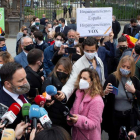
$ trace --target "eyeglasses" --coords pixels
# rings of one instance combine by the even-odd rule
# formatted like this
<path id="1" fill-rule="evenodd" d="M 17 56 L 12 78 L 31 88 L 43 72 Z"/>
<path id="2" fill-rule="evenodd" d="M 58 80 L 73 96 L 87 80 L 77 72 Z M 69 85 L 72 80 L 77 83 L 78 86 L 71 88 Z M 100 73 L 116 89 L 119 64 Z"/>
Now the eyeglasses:
<path id="1" fill-rule="evenodd" d="M 63 41 L 63 39 L 55 39 L 58 41 Z"/>

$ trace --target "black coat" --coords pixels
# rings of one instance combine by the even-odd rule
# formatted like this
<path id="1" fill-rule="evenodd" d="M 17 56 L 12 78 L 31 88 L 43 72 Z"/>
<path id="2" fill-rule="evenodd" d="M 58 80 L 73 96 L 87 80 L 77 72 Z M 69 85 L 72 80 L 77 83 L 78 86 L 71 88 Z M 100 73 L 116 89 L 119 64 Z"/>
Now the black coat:
<path id="1" fill-rule="evenodd" d="M 67 34 L 70 29 L 68 26 L 65 26 L 63 33 L 65 36 L 66 38 L 67 36 Z M 56 27 L 55 32 L 58 33 L 60 32 L 60 27 L 58 27 L 60 26 Z"/>
<path id="2" fill-rule="evenodd" d="M 27 75 L 27 79 L 30 85 L 30 91 L 26 94 L 30 97 L 35 97 L 37 93 L 37 89 L 36 91 L 37 88 L 39 92 L 39 94 L 43 94 L 41 93 L 42 81 L 41 76 L 36 72 L 32 70 L 29 66 L 26 66 L 25 70 Z"/>
<path id="3" fill-rule="evenodd" d="M 42 45 L 37 45 L 37 43 L 33 44 L 35 45 L 35 48 L 42 50 L 44 53 L 44 51 L 48 46 L 48 45 L 44 40 Z"/>
<path id="4" fill-rule="evenodd" d="M 131 34 L 131 25 L 130 24 L 126 24 L 124 27 L 123 34 L 127 34 L 133 37 L 135 37 L 135 36 L 140 30 L 140 25 L 137 25 L 134 29 L 133 27 L 133 32 Z"/>
<path id="5" fill-rule="evenodd" d="M 47 24 L 45 22 L 46 18 L 42 18 L 41 20 L 40 18 L 40 24 L 45 26 Z"/>
<path id="6" fill-rule="evenodd" d="M 116 20 L 113 22 L 112 23 L 112 27 L 114 35 L 114 39 L 117 39 L 119 33 L 121 29 L 120 23 Z"/>
<path id="7" fill-rule="evenodd" d="M 77 25 L 75 24 L 70 24 L 67 26 L 71 29 L 72 29 L 76 31 L 77 29 Z"/>
<path id="8" fill-rule="evenodd" d="M 113 119 L 113 114 L 115 102 L 115 95 L 111 93 L 105 96 L 107 97 L 104 99 L 105 103 L 105 107 L 103 112 L 103 116 L 102 129 L 106 131 L 107 132 L 108 132 L 112 129 Z M 108 83 L 110 83 L 114 86 L 118 88 L 119 84 L 119 82 L 114 75 L 115 74 L 110 74 L 106 81 L 105 80 L 104 89 L 105 89 Z M 138 99 L 140 99 L 140 85 L 139 80 L 135 77 L 131 77 L 132 83 L 133 83 L 136 90 L 135 94 Z M 135 100 L 134 103 L 136 102 Z"/>
<path id="9" fill-rule="evenodd" d="M 57 100 L 56 99 L 52 97 L 53 100 L 55 100 L 55 103 L 49 107 L 45 107 L 45 108 L 48 112 L 48 114 L 53 124 L 56 125 L 63 127 L 65 129 L 70 133 L 70 126 L 67 125 L 66 118 L 63 114 L 62 109 L 62 103 Z M 44 92 L 46 88 L 46 86 L 51 85 L 55 86 L 56 87 L 58 91 L 61 90 L 62 86 L 63 88 L 63 84 L 59 81 L 59 79 L 53 75 L 50 77 L 46 78 L 46 79 L 43 84 L 42 87 L 42 92 Z M 71 97 L 66 105 L 67 105 L 70 110 L 72 106 L 75 99 L 75 94 L 73 94 L 72 97 Z"/>

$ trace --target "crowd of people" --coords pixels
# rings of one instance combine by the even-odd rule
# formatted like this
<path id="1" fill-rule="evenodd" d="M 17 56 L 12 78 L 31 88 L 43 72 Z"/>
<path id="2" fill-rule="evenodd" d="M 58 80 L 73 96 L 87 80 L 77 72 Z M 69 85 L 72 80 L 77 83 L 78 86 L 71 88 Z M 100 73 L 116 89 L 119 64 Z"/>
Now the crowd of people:
<path id="1" fill-rule="evenodd" d="M 140 16 L 136 19 L 131 19 L 129 24 L 124 26 L 123 35 L 118 38 L 121 28 L 120 24 L 114 15 L 112 17 L 112 31 L 106 36 L 81 37 L 77 30 L 75 18 L 71 18 L 71 24 L 67 26 L 64 18 L 56 19 L 55 18 L 52 24 L 43 13 L 43 18 L 34 17 L 31 23 L 30 27 L 22 26 L 17 36 L 16 50 L 16 56 L 13 58 L 7 49 L 5 41 L 4 33 L 1 34 L 0 39 L 0 105 L 5 106 L 9 108 L 13 103 L 18 103 L 21 108 L 23 107 L 25 103 L 35 104 L 35 99 L 39 94 L 46 99 L 45 103 L 39 107 L 43 107 L 48 112 L 48 116 L 52 122 L 52 127 L 45 128 L 40 124 L 39 120 L 36 128 L 31 124 L 35 121 L 22 122 L 24 121 L 22 110 L 17 116 L 14 122 L 6 126 L 1 120 L 0 128 L 3 129 L 10 128 L 14 129 L 16 139 L 27 140 L 81 140 L 101 140 L 102 131 L 108 132 L 109 140 L 116 140 L 135 139 L 140 133 L 140 124 L 139 126 L 140 117 L 139 113 L 140 109 L 140 24 L 139 26 Z M 129 48 L 128 39 L 127 41 L 126 34 L 136 38 L 137 40 L 133 48 Z M 52 97 L 47 89 L 50 85 L 56 88 L 57 92 Z M 125 128 L 124 133 L 119 131 L 121 127 Z M 26 138 L 26 130 L 29 132 L 28 136 Z M 28 118 L 32 118 L 31 114 Z"/>

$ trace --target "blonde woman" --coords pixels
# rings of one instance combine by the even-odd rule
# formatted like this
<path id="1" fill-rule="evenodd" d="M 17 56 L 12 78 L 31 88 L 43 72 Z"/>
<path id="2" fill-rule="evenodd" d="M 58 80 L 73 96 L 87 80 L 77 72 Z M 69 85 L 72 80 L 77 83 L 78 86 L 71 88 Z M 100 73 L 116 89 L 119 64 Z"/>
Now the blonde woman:
<path id="1" fill-rule="evenodd" d="M 72 133 L 72 140 L 101 140 L 101 130 L 102 114 L 104 106 L 104 104 L 102 98 L 103 94 L 103 90 L 99 79 L 98 73 L 94 70 L 87 68 L 86 68 L 82 70 L 78 76 L 75 86 L 78 90 L 76 92 L 76 96 L 75 101 L 72 108 L 70 112 L 73 116 L 74 117 L 69 117 L 67 118 L 68 124 L 73 126 Z"/>
<path id="2" fill-rule="evenodd" d="M 103 115 L 103 120 L 102 129 L 109 133 L 109 140 L 118 140 L 119 138 L 119 131 L 121 126 L 126 126 L 127 130 L 127 132 L 129 131 L 131 127 L 135 126 L 137 122 L 137 115 L 135 114 L 133 106 L 135 105 L 136 98 L 139 99 L 140 99 L 140 84 L 138 79 L 134 76 L 135 72 L 135 63 L 134 59 L 130 56 L 124 56 L 120 61 L 116 71 L 108 77 L 104 85 L 104 91 L 106 95 L 106 103 Z M 132 113 L 134 114 L 132 119 Z"/>

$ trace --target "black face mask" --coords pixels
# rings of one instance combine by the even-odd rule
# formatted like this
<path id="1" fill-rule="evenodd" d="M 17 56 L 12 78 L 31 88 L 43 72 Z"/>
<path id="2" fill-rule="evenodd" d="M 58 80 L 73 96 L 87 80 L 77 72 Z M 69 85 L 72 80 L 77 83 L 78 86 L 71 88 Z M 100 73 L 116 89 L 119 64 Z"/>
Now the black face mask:
<path id="1" fill-rule="evenodd" d="M 126 47 L 124 47 L 120 46 L 119 49 L 122 53 L 123 52 L 128 48 Z"/>
<path id="2" fill-rule="evenodd" d="M 65 74 L 67 73 L 57 71 L 56 73 L 59 80 L 61 81 L 62 80 L 66 80 L 64 79 L 68 78 L 68 74 Z"/>
<path id="3" fill-rule="evenodd" d="M 30 44 L 30 45 L 24 47 L 24 48 L 26 51 L 30 51 L 30 50 L 34 49 L 34 44 Z"/>
<path id="4" fill-rule="evenodd" d="M 135 50 L 136 54 L 140 55 L 140 45 L 135 45 Z"/>
<path id="5" fill-rule="evenodd" d="M 76 61 L 80 58 L 81 58 L 82 55 L 80 55 L 76 53 L 72 55 L 72 61 Z"/>

